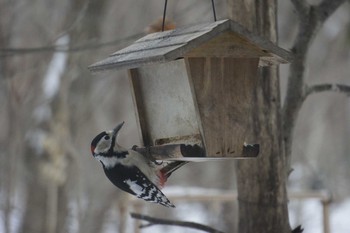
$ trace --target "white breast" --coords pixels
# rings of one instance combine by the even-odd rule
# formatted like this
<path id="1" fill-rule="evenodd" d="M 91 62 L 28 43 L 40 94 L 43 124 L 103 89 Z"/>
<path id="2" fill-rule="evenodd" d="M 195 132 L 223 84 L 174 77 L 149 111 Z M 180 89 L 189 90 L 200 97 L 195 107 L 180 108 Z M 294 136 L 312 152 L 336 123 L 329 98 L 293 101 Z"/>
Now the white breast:
<path id="1" fill-rule="evenodd" d="M 116 157 L 106 157 L 98 155 L 94 157 L 103 164 L 107 169 L 112 168 L 118 163 L 118 158 Z"/>

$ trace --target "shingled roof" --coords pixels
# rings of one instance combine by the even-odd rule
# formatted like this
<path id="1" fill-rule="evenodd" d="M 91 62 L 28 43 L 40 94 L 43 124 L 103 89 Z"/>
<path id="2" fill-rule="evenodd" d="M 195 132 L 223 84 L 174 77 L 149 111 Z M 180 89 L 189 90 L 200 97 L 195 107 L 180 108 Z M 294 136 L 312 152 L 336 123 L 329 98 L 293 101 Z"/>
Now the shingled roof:
<path id="1" fill-rule="evenodd" d="M 150 34 L 138 40 L 129 46 L 112 54 L 107 58 L 94 64 L 88 68 L 92 71 L 96 71 L 108 69 L 127 69 L 139 67 L 144 65 L 170 61 L 185 57 L 236 57 L 247 58 L 260 57 L 259 65 L 262 66 L 289 62 L 293 59 L 291 53 L 277 46 L 269 40 L 256 35 L 249 31 L 239 24 L 231 20 L 223 20 L 215 22 L 180 28 L 174 30 Z"/>

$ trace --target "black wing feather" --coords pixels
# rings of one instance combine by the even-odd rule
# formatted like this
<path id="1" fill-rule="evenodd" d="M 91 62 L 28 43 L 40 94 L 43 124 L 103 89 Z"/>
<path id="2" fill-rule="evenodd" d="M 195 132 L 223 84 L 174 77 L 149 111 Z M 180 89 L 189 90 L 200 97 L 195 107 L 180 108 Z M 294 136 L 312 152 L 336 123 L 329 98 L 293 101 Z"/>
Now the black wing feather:
<path id="1" fill-rule="evenodd" d="M 116 164 L 113 168 L 108 168 L 108 169 L 104 167 L 105 174 L 113 184 L 124 191 L 150 202 L 154 202 L 169 207 L 175 207 L 161 191 L 158 187 L 151 182 L 136 166 L 128 167 L 124 166 L 120 164 Z"/>

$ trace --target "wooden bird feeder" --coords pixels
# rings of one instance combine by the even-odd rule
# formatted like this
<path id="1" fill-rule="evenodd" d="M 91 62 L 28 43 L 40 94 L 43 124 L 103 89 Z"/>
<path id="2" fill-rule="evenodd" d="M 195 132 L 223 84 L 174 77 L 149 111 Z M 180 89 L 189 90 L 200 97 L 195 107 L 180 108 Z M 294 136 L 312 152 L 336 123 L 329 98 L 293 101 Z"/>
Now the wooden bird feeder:
<path id="1" fill-rule="evenodd" d="M 259 66 L 267 66 L 290 62 L 291 54 L 273 43 L 250 32 L 236 22 L 229 20 L 223 20 L 212 23 L 198 25 L 162 32 L 150 34 L 138 40 L 131 45 L 90 66 L 90 71 L 99 71 L 109 69 L 128 69 L 132 88 L 135 107 L 140 131 L 140 135 L 145 147 L 136 149 L 142 152 L 149 151 L 156 159 L 191 160 L 209 160 L 213 158 L 245 158 L 256 157 L 259 152 L 259 144 L 252 142 L 254 135 L 253 126 L 256 101 L 257 72 Z"/>

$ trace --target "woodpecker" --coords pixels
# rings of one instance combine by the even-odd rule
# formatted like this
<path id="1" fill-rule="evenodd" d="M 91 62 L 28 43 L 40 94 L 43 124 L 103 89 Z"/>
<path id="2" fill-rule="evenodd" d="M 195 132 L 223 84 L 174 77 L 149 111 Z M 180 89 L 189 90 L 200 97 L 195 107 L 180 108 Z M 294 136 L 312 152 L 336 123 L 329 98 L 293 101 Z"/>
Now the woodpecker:
<path id="1" fill-rule="evenodd" d="M 101 163 L 104 171 L 109 180 L 116 186 L 122 190 L 146 201 L 157 203 L 167 207 L 175 207 L 160 190 L 164 185 L 171 173 L 187 163 L 180 161 L 176 161 L 165 165 L 152 160 L 132 149 L 125 149 L 117 143 L 117 136 L 124 123 L 123 121 L 112 130 L 99 133 L 91 142 L 91 150 L 93 157 Z"/>

